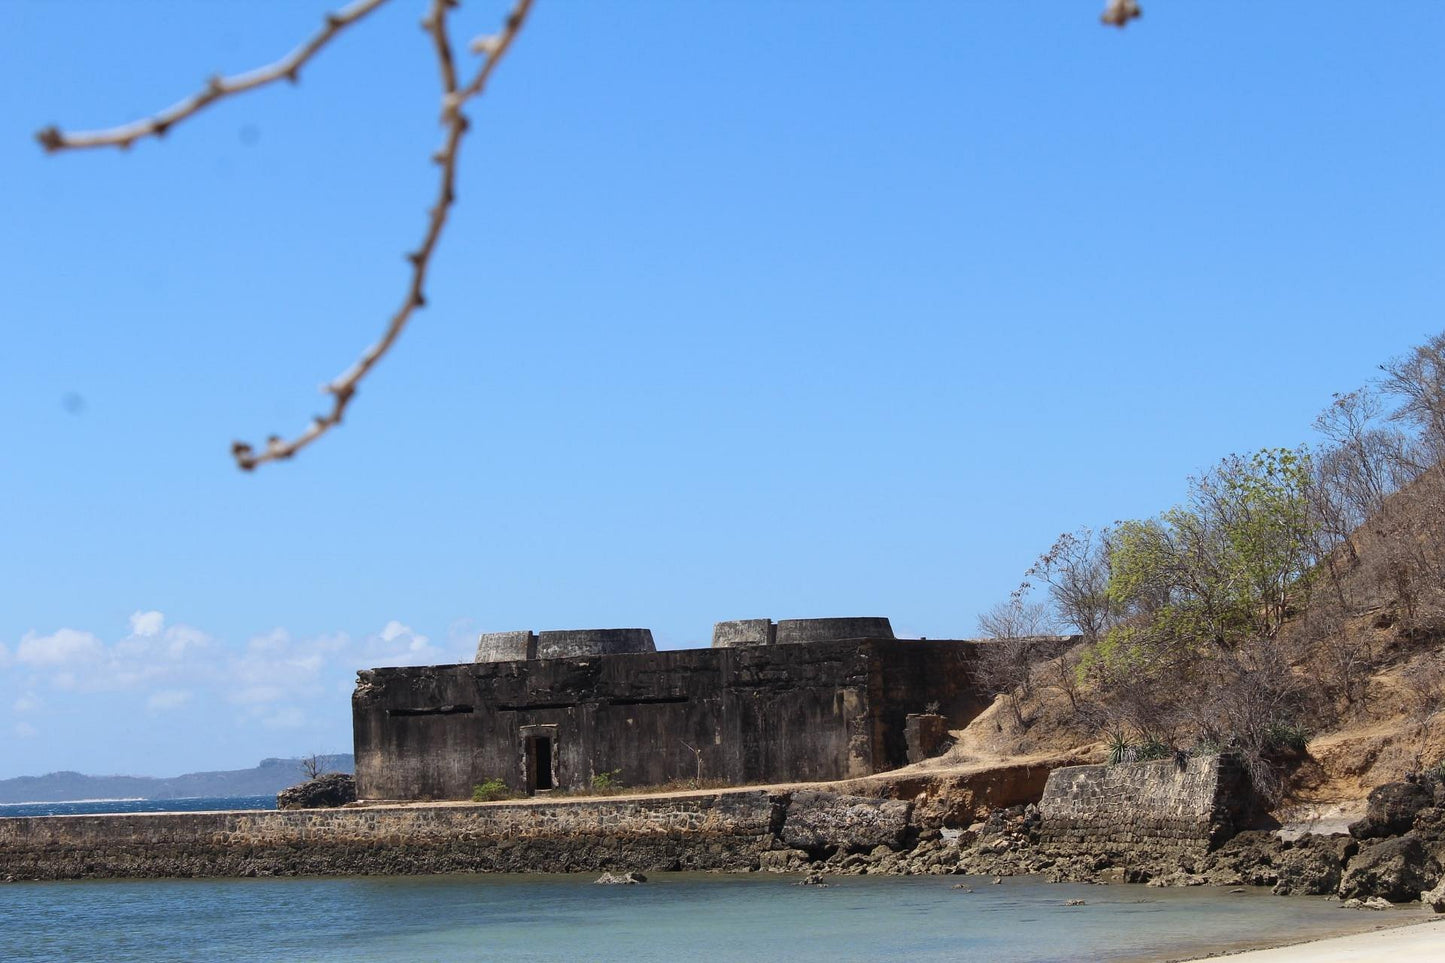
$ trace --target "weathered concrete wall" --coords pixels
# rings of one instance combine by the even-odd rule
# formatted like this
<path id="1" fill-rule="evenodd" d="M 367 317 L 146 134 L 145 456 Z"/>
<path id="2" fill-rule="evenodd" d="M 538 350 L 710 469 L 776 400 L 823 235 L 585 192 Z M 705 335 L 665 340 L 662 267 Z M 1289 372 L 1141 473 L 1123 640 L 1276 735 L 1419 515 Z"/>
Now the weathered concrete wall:
<path id="1" fill-rule="evenodd" d="M 770 619 L 749 619 L 718 622 L 714 624 L 711 645 L 717 648 L 735 647 L 749 645 L 767 645 L 774 644 L 776 627 Z"/>
<path id="2" fill-rule="evenodd" d="M 623 655 L 371 670 L 360 672 L 353 707 L 358 794 L 367 799 L 467 799 L 475 785 L 497 777 L 521 793 L 532 787 L 527 739 L 547 738 L 557 788 L 585 788 L 596 774 L 618 770 L 625 785 L 653 785 L 698 775 L 698 749 L 702 776 L 735 784 L 833 780 L 877 772 L 907 763 L 905 716 L 936 700 L 952 725 L 963 725 L 987 705 L 972 682 L 976 645 L 965 642 L 878 640 L 674 651 Z"/>
<path id="3" fill-rule="evenodd" d="M 893 639 L 894 635 L 889 619 L 880 617 L 836 618 L 781 620 L 776 624 L 776 644 L 787 644 L 848 639 Z"/>
<path id="4" fill-rule="evenodd" d="M 1238 759 L 1229 755 L 1116 765 L 1065 767 L 1050 772 L 1040 804 L 1040 845 L 1054 854 L 1145 858 L 1194 857 L 1211 851 L 1235 834 L 1249 805 L 1248 784 Z"/>
<path id="5" fill-rule="evenodd" d="M 872 617 L 833 618 L 784 620 L 774 623 L 768 619 L 754 619 L 723 621 L 714 624 L 712 647 L 733 647 L 749 645 L 792 644 L 814 642 L 871 639 L 893 639 L 894 635 L 888 618 Z"/>
<path id="6" fill-rule="evenodd" d="M 643 628 L 620 628 L 616 629 L 600 629 L 545 631 L 539 633 L 536 649 L 536 659 L 571 658 L 575 657 L 656 652 L 654 641 L 651 630 Z"/>
<path id="7" fill-rule="evenodd" d="M 949 732 L 946 718 L 940 714 L 928 713 L 911 713 L 906 716 L 905 728 L 907 751 L 907 759 L 910 764 L 920 762 L 937 754 L 949 739 Z"/>
<path id="8" fill-rule="evenodd" d="M 526 630 L 480 634 L 474 662 L 498 662 L 651 652 L 656 650 L 650 629 L 634 628 L 609 629 L 560 630 L 537 633 Z"/>
<path id="9" fill-rule="evenodd" d="M 524 630 L 507 632 L 484 633 L 480 635 L 474 661 L 479 662 L 498 662 L 536 659 L 537 637 L 533 632 Z"/>
<path id="10" fill-rule="evenodd" d="M 800 848 L 822 855 L 837 852 L 867 852 L 880 845 L 898 848 L 907 841 L 911 803 L 826 793 L 776 793 L 749 791 L 596 801 L 222 813 L 140 814 L 0 819 L 0 880 L 155 877 L 435 873 L 444 872 L 590 872 L 602 870 L 744 870 L 758 867 L 764 852 Z"/>

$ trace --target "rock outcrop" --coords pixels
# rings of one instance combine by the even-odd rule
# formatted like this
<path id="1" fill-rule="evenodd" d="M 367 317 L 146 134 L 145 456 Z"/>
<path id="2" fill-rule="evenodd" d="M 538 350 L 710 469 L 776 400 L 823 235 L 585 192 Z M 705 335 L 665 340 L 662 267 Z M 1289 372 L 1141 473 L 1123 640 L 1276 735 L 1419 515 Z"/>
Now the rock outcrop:
<path id="1" fill-rule="evenodd" d="M 1423 810 L 1434 805 L 1434 795 L 1428 787 L 1417 782 L 1392 782 L 1377 787 L 1369 793 L 1365 816 L 1349 826 L 1349 833 L 1357 839 L 1383 838 L 1400 835 L 1411 830 L 1417 815 Z"/>
<path id="2" fill-rule="evenodd" d="M 281 810 L 298 809 L 335 808 L 355 801 L 357 797 L 354 777 L 349 774 L 333 772 L 322 774 L 302 784 L 285 789 L 277 795 L 277 808 Z"/>
<path id="3" fill-rule="evenodd" d="M 1338 891 L 1342 899 L 1376 896 L 1392 902 L 1410 902 L 1416 900 L 1440 878 L 1440 866 L 1425 849 L 1417 837 L 1408 834 L 1361 848 L 1345 869 Z"/>
<path id="4" fill-rule="evenodd" d="M 1278 879 L 1272 891 L 1279 895 L 1329 895 L 1338 892 L 1346 863 L 1358 852 L 1359 844 L 1351 837 L 1339 834 L 1322 836 L 1306 834 L 1293 841 L 1291 848 L 1279 853 L 1277 870 Z"/>

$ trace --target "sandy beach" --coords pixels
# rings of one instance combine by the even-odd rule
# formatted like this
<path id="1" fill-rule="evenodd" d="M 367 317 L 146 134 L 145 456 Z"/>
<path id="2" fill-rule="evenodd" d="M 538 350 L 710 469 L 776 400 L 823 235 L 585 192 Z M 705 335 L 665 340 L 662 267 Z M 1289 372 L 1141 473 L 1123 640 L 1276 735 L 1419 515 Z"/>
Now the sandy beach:
<path id="1" fill-rule="evenodd" d="M 1204 957 L 1247 963 L 1375 963 L 1387 960 L 1391 963 L 1437 963 L 1445 958 L 1445 918 L 1420 923 L 1269 949 L 1249 951 L 1224 957 Z"/>

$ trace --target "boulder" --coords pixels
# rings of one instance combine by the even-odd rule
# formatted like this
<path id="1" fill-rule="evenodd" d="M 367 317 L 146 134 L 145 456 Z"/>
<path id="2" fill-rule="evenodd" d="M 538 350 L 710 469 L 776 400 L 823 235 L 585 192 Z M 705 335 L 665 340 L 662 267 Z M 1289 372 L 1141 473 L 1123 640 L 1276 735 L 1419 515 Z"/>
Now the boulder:
<path id="1" fill-rule="evenodd" d="M 899 801 L 815 791 L 800 791 L 792 794 L 779 835 L 786 846 L 806 851 L 813 855 L 836 851 L 866 853 L 881 845 L 896 850 L 903 845 L 909 826 L 910 803 Z"/>
<path id="2" fill-rule="evenodd" d="M 1377 896 L 1392 902 L 1408 902 L 1416 900 L 1440 875 L 1440 866 L 1414 835 L 1406 835 L 1364 847 L 1349 863 L 1343 874 L 1338 893 L 1344 899 Z"/>
<path id="3" fill-rule="evenodd" d="M 1420 897 L 1422 902 L 1431 908 L 1437 913 L 1445 913 L 1445 877 L 1431 890 L 1423 892 Z"/>
<path id="4" fill-rule="evenodd" d="M 596 884 L 611 885 L 635 885 L 647 882 L 647 877 L 640 873 L 635 872 L 617 873 L 604 872 L 595 882 Z"/>
<path id="5" fill-rule="evenodd" d="M 1340 907 L 1349 909 L 1390 910 L 1391 904 L 1386 900 L 1373 896 L 1365 899 L 1351 898 L 1342 902 Z"/>
<path id="6" fill-rule="evenodd" d="M 1292 845 L 1279 839 L 1271 830 L 1247 830 L 1237 834 L 1208 856 L 1198 868 L 1207 878 L 1208 882 L 1215 885 L 1234 886 L 1241 885 L 1274 886 L 1279 880 L 1277 867 L 1284 853 Z"/>
<path id="7" fill-rule="evenodd" d="M 1413 782 L 1395 782 L 1384 784 L 1373 789 L 1368 796 L 1366 815 L 1349 826 L 1349 833 L 1357 839 L 1367 839 L 1402 835 L 1410 831 L 1418 813 L 1434 804 L 1434 793 L 1426 786 Z"/>
<path id="8" fill-rule="evenodd" d="M 1420 811 L 1416 816 L 1412 834 L 1420 838 L 1426 849 L 1440 862 L 1445 866 L 1445 808 L 1431 807 Z"/>
<path id="9" fill-rule="evenodd" d="M 1336 893 L 1342 879 L 1344 865 L 1358 852 L 1359 844 L 1350 836 L 1339 834 L 1321 836 L 1306 834 L 1297 839 L 1290 848 L 1280 853 L 1276 861 L 1278 880 L 1273 889 L 1274 893 L 1280 895 L 1324 895 Z"/>
<path id="10" fill-rule="evenodd" d="M 354 778 L 350 774 L 334 772 L 322 774 L 311 780 L 284 790 L 277 795 L 277 809 L 290 809 L 335 808 L 355 801 L 357 797 Z"/>

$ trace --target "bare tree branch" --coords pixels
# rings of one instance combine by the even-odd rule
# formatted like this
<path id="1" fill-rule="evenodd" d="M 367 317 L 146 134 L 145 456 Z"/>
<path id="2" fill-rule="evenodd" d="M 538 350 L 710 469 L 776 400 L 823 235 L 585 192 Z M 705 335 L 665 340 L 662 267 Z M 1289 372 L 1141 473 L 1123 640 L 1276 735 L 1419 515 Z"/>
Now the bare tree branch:
<path id="1" fill-rule="evenodd" d="M 428 212 L 428 224 L 420 247 L 406 256 L 413 266 L 405 297 L 378 342 L 367 349 L 351 368 L 323 389 L 332 396 L 332 408 L 327 414 L 316 416 L 311 426 L 290 441 L 273 435 L 260 455 L 247 443 L 236 441 L 231 449 L 239 467 L 248 471 L 266 462 L 289 458 L 339 423 L 361 380 L 395 343 L 416 309 L 425 305 L 424 286 L 429 264 L 454 200 L 458 147 L 470 124 L 461 109 L 467 101 L 482 94 L 491 75 L 521 29 L 532 5 L 532 0 L 517 0 L 498 34 L 475 40 L 470 47 L 485 58 L 470 82 L 460 89 L 445 17 L 451 0 L 435 0 L 422 24 L 436 44 L 443 89 L 441 122 L 446 130 L 443 147 L 432 156 L 441 169 L 436 200 Z"/>
<path id="2" fill-rule="evenodd" d="M 53 125 L 40 131 L 35 136 L 47 152 L 107 147 L 128 149 L 134 141 L 149 136 L 161 137 L 174 125 L 192 116 L 216 101 L 273 83 L 284 78 L 294 83 L 298 81 L 301 68 L 341 31 L 383 5 L 388 0 L 358 0 L 341 10 L 326 15 L 323 29 L 282 59 L 270 65 L 228 78 L 213 76 L 201 91 L 150 118 L 99 131 L 63 132 Z"/>
<path id="3" fill-rule="evenodd" d="M 1102 23 L 1122 28 L 1132 19 L 1139 18 L 1143 14 L 1137 0 L 1107 0 L 1106 7 L 1100 18 Z"/>

